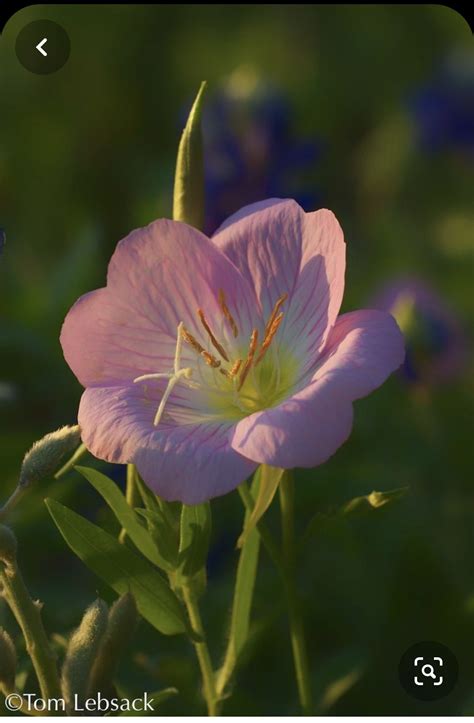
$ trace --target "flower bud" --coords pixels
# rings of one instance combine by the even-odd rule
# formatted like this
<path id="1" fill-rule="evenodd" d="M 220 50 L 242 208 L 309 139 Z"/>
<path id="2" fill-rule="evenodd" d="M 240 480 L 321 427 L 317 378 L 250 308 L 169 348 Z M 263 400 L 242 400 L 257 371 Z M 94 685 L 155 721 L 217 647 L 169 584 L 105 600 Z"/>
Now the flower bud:
<path id="1" fill-rule="evenodd" d="M 92 669 L 103 637 L 106 631 L 108 619 L 108 609 L 106 603 L 98 598 L 86 611 L 80 625 L 72 635 L 68 645 L 62 671 L 62 690 L 68 709 L 72 711 L 75 696 L 80 703 L 86 698 Z"/>
<path id="2" fill-rule="evenodd" d="M 53 432 L 48 434 L 38 441 L 34 443 L 32 447 L 26 454 L 23 461 L 20 474 L 19 487 L 24 488 L 56 472 L 64 456 L 71 453 L 80 444 L 80 429 L 78 425 L 73 426 L 64 426 Z"/>
<path id="3" fill-rule="evenodd" d="M 12 530 L 4 525 L 0 525 L 0 560 L 7 562 L 12 562 L 16 559 L 17 545 L 17 540 Z"/>
<path id="4" fill-rule="evenodd" d="M 8 693 L 14 691 L 15 687 L 15 680 L 17 661 L 16 651 L 12 639 L 6 631 L 0 628 L 0 689 L 2 689 Z"/>
<path id="5" fill-rule="evenodd" d="M 98 692 L 107 695 L 111 688 L 118 664 L 135 631 L 138 619 L 136 604 L 133 595 L 130 593 L 126 593 L 115 601 L 109 612 L 107 630 L 102 640 L 99 652 L 94 663 L 90 680 L 89 695 L 93 695 Z"/>

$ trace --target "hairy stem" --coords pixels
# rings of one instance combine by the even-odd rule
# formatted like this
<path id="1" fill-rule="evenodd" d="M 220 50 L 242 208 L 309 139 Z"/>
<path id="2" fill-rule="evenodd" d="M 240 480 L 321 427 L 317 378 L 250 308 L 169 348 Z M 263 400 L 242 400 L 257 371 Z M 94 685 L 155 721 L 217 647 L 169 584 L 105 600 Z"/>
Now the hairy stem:
<path id="1" fill-rule="evenodd" d="M 41 614 L 41 606 L 39 602 L 35 602 L 31 599 L 15 560 L 9 558 L 0 563 L 0 578 L 3 584 L 3 595 L 22 631 L 30 657 L 38 679 L 42 697 L 45 701 L 55 698 L 61 698 L 61 692 L 56 663 L 56 658 L 52 651 L 42 623 Z"/>

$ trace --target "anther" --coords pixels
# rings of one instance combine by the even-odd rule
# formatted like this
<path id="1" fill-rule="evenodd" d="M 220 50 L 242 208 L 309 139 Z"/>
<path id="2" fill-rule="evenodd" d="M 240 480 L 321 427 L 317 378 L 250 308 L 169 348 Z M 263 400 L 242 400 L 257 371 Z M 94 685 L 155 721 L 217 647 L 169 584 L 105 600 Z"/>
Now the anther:
<path id="1" fill-rule="evenodd" d="M 266 334 L 259 353 L 255 362 L 255 367 L 259 364 L 265 354 L 271 343 L 280 325 L 284 315 L 284 313 L 280 312 L 273 321 Z"/>
<path id="2" fill-rule="evenodd" d="M 238 328 L 236 323 L 227 305 L 223 289 L 219 289 L 218 296 L 218 302 L 221 309 L 225 317 L 229 323 L 233 334 L 234 338 L 238 336 Z"/>
<path id="3" fill-rule="evenodd" d="M 202 352 L 201 350 L 201 355 L 204 359 L 206 363 L 207 364 L 213 368 L 219 368 L 221 364 L 221 362 L 213 355 L 204 350 Z"/>
<path id="4" fill-rule="evenodd" d="M 181 329 L 181 335 L 184 341 L 186 342 L 200 354 L 202 354 L 205 350 L 188 330 L 183 326 Z"/>
<path id="5" fill-rule="evenodd" d="M 202 310 L 198 308 L 197 312 L 201 322 L 204 328 L 208 334 L 211 342 L 215 348 L 224 360 L 228 362 L 229 358 L 227 354 L 222 346 L 217 340 L 215 336 L 210 328 L 208 323 Z"/>
<path id="6" fill-rule="evenodd" d="M 240 376 L 237 390 L 240 391 L 246 379 L 253 362 L 254 357 L 258 341 L 258 329 L 253 329 L 251 336 L 249 350 Z"/>
<path id="7" fill-rule="evenodd" d="M 264 343 L 267 336 L 274 322 L 281 307 L 288 297 L 288 293 L 285 293 L 278 299 L 272 311 L 267 323 L 264 334 Z"/>

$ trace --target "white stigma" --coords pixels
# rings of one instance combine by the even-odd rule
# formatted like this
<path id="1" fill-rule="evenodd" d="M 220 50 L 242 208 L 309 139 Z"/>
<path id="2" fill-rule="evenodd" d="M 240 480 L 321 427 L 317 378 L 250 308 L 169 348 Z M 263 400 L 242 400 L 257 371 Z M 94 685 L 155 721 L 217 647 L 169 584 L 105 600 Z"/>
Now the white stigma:
<path id="1" fill-rule="evenodd" d="M 177 337 L 174 361 L 173 371 L 168 373 L 157 373 L 145 374 L 137 377 L 132 381 L 135 383 L 148 380 L 168 379 L 168 383 L 154 418 L 153 425 L 157 426 L 161 420 L 168 400 L 176 384 L 181 381 L 191 388 L 198 388 L 200 386 L 190 381 L 193 371 L 190 367 L 181 368 L 182 334 L 183 322 L 179 322 L 177 329 Z"/>

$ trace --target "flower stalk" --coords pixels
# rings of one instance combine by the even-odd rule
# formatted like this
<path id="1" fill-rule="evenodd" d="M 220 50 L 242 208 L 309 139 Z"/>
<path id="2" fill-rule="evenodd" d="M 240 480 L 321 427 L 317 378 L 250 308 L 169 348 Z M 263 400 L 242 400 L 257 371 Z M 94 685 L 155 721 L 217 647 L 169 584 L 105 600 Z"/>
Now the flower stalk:
<path id="1" fill-rule="evenodd" d="M 188 613 L 189 618 L 195 637 L 193 643 L 199 663 L 203 684 L 203 691 L 207 706 L 209 716 L 215 716 L 219 714 L 219 700 L 216 688 L 216 681 L 208 647 L 206 642 L 204 629 L 196 596 L 194 592 L 191 580 L 188 578 L 187 582 L 181 587 L 183 597 Z"/>
<path id="2" fill-rule="evenodd" d="M 281 481 L 279 491 L 282 527 L 284 576 L 288 610 L 291 641 L 296 679 L 299 698 L 302 710 L 305 715 L 312 715 L 312 699 L 307 651 L 299 599 L 296 587 L 295 570 L 294 501 L 294 481 L 290 472 L 286 472 Z"/>

